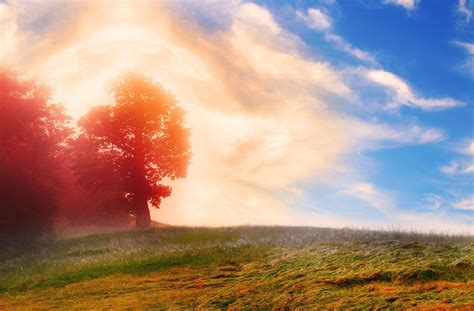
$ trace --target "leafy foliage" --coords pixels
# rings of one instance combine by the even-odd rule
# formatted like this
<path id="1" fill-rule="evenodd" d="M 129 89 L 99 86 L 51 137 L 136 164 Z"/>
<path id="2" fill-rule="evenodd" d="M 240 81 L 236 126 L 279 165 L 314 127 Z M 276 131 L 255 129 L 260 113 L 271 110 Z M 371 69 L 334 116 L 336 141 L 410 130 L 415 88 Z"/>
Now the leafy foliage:
<path id="1" fill-rule="evenodd" d="M 95 107 L 78 122 L 82 132 L 72 144 L 74 163 L 73 168 L 82 184 L 93 191 L 108 191 L 110 198 L 126 198 L 131 204 L 131 212 L 137 215 L 137 224 L 148 227 L 150 222 L 148 203 L 158 208 L 162 199 L 171 195 L 171 187 L 158 183 L 164 178 L 174 179 L 185 177 L 190 156 L 189 131 L 184 125 L 184 111 L 178 106 L 173 96 L 148 77 L 135 73 L 126 73 L 118 78 L 112 90 L 115 100 L 113 105 Z"/>
<path id="2" fill-rule="evenodd" d="M 0 72 L 0 205 L 0 232 L 4 236 L 33 236 L 51 229 L 57 205 L 57 197 L 59 190 L 59 163 L 64 151 L 64 142 L 71 132 L 68 126 L 68 119 L 64 113 L 62 106 L 50 102 L 50 89 L 43 84 L 33 79 L 20 78 L 12 72 L 4 70 Z"/>

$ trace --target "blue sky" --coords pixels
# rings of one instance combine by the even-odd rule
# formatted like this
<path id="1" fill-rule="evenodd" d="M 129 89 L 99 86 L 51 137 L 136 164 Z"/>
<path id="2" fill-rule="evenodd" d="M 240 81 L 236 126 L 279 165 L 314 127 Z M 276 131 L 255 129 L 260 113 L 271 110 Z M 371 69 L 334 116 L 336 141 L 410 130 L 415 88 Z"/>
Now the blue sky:
<path id="1" fill-rule="evenodd" d="M 374 67 L 394 73 L 405 81 L 420 94 L 429 97 L 451 97 L 462 103 L 459 107 L 432 111 L 425 111 L 410 107 L 403 107 L 394 112 L 375 110 L 359 112 L 362 117 L 379 119 L 391 123 L 407 120 L 442 129 L 445 138 L 433 144 L 421 145 L 406 145 L 371 151 L 365 153 L 375 164 L 368 177 L 373 183 L 382 188 L 391 190 L 396 196 L 398 208 L 402 210 L 444 210 L 447 215 L 464 215 L 472 221 L 473 201 L 468 209 L 459 209 L 452 205 L 460 197 L 471 197 L 474 190 L 474 178 L 472 173 L 442 172 L 449 162 L 463 161 L 469 165 L 473 165 L 473 154 L 460 155 L 460 149 L 466 148 L 474 136 L 474 69 L 466 65 L 473 56 L 458 43 L 474 43 L 474 24 L 471 17 L 461 13 L 459 7 L 465 2 L 453 1 L 416 1 L 411 9 L 402 4 L 373 1 L 288 1 L 261 1 L 260 3 L 274 12 L 277 20 L 300 36 L 315 53 L 323 54 L 324 58 L 336 64 L 341 62 L 352 63 L 357 66 L 358 61 L 324 41 L 325 32 L 330 31 L 342 37 L 349 44 L 373 55 L 377 63 Z M 326 30 L 302 27 L 298 20 L 290 17 L 293 9 L 307 14 L 310 9 L 317 9 L 330 20 L 331 26 Z M 310 189 L 314 200 L 318 200 L 327 190 Z M 376 98 L 372 92 L 369 100 L 383 103 L 387 98 Z M 466 2 L 464 6 L 470 13 L 473 9 L 473 2 Z M 348 208 L 342 207 L 341 213 L 348 212 Z M 326 204 L 339 205 L 329 200 Z M 334 201 L 341 200 L 337 196 Z M 354 202 L 348 204 L 354 206 Z"/>
<path id="2" fill-rule="evenodd" d="M 424 0 L 204 1 L 121 1 L 111 7 L 107 1 L 84 0 L 75 2 L 56 1 L 45 4 L 9 1 L 0 5 L 0 18 L 4 31 L 0 53 L 2 63 L 40 76 L 55 88 L 54 100 L 62 102 L 74 118 L 79 118 L 90 106 L 111 101 L 106 85 L 122 70 L 130 68 L 143 71 L 157 79 L 175 95 L 186 110 L 192 132 L 193 162 L 187 179 L 173 183 L 174 193 L 152 217 L 158 220 L 176 224 L 208 225 L 263 224 L 295 224 L 327 226 L 363 226 L 383 228 L 394 226 L 407 229 L 473 232 L 474 208 L 474 0 L 432 1 Z"/>

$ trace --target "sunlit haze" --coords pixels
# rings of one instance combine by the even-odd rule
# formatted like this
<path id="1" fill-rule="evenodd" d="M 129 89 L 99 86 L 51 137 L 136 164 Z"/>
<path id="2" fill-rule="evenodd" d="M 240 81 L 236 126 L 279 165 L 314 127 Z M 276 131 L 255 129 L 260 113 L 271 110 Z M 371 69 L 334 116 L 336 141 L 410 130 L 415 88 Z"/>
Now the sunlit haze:
<path id="1" fill-rule="evenodd" d="M 113 99 L 110 93 L 111 81 L 124 70 L 133 69 L 151 76 L 173 94 L 186 112 L 186 122 L 191 131 L 192 158 L 187 177 L 173 182 L 173 195 L 163 200 L 160 209 L 152 209 L 152 218 L 160 222 L 179 225 L 204 225 L 211 226 L 263 224 L 415 229 L 474 233 L 474 32 L 472 6 L 460 11 L 456 1 L 438 1 L 430 6 L 428 1 L 211 1 L 85 1 L 9 2 L 0 4 L 1 41 L 0 54 L 2 65 L 40 77 L 52 87 L 54 101 L 63 104 L 74 119 L 78 119 L 93 106 L 110 103 Z"/>

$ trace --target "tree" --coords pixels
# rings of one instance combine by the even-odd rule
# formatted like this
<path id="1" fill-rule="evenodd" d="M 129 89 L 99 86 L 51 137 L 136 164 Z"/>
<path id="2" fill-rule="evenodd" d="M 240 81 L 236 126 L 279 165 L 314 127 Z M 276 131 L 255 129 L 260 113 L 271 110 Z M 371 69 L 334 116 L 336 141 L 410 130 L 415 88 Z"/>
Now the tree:
<path id="1" fill-rule="evenodd" d="M 67 152 L 61 162 L 61 179 L 60 183 L 63 191 L 59 194 L 59 209 L 57 215 L 56 227 L 60 230 L 78 226 L 121 226 L 129 224 L 131 220 L 130 213 L 131 211 L 130 202 L 105 188 L 98 188 L 92 191 L 79 182 L 78 178 L 71 169 L 73 165 L 70 152 Z M 73 146 L 69 145 L 70 149 Z"/>
<path id="2" fill-rule="evenodd" d="M 50 102 L 50 89 L 43 84 L 33 79 L 20 78 L 13 72 L 2 70 L 0 74 L 0 222 L 0 233 L 5 237 L 30 238 L 51 230 L 54 224 L 55 213 L 58 206 L 57 201 L 57 195 L 60 190 L 58 186 L 58 161 L 63 153 L 65 140 L 71 133 L 68 124 L 68 117 L 64 114 L 62 106 Z"/>
<path id="3" fill-rule="evenodd" d="M 112 91 L 115 101 L 112 105 L 95 107 L 78 122 L 82 132 L 73 143 L 74 163 L 73 168 L 81 184 L 94 191 L 107 190 L 110 194 L 110 199 L 125 198 L 131 203 L 131 212 L 135 214 L 137 227 L 150 227 L 150 213 L 148 204 L 158 208 L 162 199 L 171 195 L 171 187 L 158 183 L 164 178 L 175 179 L 185 177 L 190 157 L 189 131 L 184 125 L 184 110 L 177 106 L 175 98 L 150 78 L 142 74 L 130 72 L 121 76 L 115 81 Z"/>

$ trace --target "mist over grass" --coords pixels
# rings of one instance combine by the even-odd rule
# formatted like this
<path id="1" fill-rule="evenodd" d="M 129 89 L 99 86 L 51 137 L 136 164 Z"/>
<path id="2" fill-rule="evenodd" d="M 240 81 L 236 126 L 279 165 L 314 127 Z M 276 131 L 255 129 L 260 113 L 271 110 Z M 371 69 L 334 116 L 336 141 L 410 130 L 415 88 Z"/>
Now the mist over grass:
<path id="1" fill-rule="evenodd" d="M 341 303 L 348 307 L 445 305 L 462 306 L 472 305 L 474 298 L 474 237 L 468 236 L 413 232 L 297 227 L 271 227 L 244 226 L 240 227 L 216 228 L 168 227 L 105 233 L 46 241 L 27 247 L 16 246 L 0 253 L 0 306 L 22 307 L 34 305 L 43 308 L 137 307 L 142 308 L 167 307 L 190 308 L 194 307 L 213 308 L 256 306 L 267 308 L 326 305 L 334 307 Z M 400 291 L 405 292 L 406 300 L 397 298 Z M 136 301 L 139 291 L 148 293 Z M 101 297 L 102 304 L 93 298 Z M 424 301 L 418 301 L 418 297 L 425 297 Z"/>

